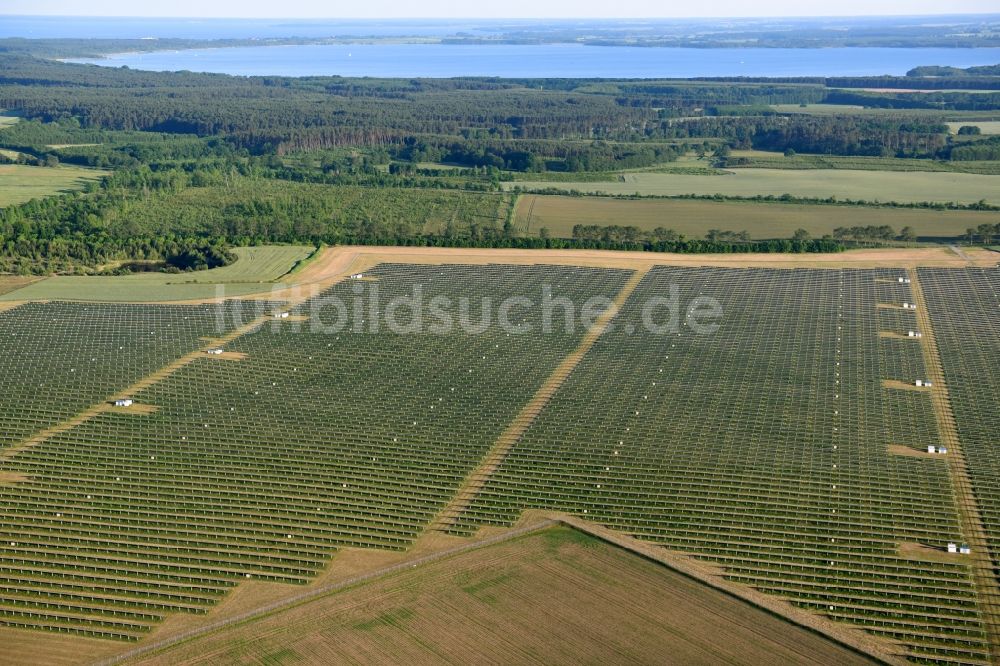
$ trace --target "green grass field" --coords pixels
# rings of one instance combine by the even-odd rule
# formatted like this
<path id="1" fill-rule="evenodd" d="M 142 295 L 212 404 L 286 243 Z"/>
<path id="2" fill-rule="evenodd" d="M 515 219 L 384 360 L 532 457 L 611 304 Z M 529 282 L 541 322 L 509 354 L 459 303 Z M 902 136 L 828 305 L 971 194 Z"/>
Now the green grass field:
<path id="1" fill-rule="evenodd" d="M 804 169 L 793 170 L 740 168 L 725 176 L 638 172 L 626 173 L 617 182 L 560 182 L 559 188 L 589 193 L 657 195 L 681 195 L 685 194 L 743 196 L 790 194 L 797 197 L 846 199 L 909 203 L 929 201 L 971 203 L 984 199 L 1000 205 L 1000 176 L 958 173 L 897 172 L 838 169 L 834 170 Z M 552 186 L 544 181 L 523 181 L 515 184 L 528 189 L 539 189 Z"/>
<path id="2" fill-rule="evenodd" d="M 538 195 L 523 195 L 519 199 L 515 216 L 515 226 L 525 235 L 535 235 L 545 226 L 553 237 L 570 238 L 575 224 L 636 226 L 646 231 L 661 227 L 672 229 L 689 237 L 702 238 L 709 229 L 736 231 L 747 230 L 754 239 L 788 238 L 800 227 L 817 237 L 830 233 L 837 227 L 848 226 L 891 225 L 897 232 L 907 226 L 912 226 L 919 237 L 959 237 L 968 229 L 983 223 L 996 223 L 1000 218 L 999 213 L 974 211 L 938 211 L 919 209 L 883 208 L 744 202 L 722 202 L 680 199 L 624 199 Z"/>
<path id="3" fill-rule="evenodd" d="M 18 122 L 19 118 L 15 116 L 0 115 L 0 128 L 12 125 Z"/>
<path id="4" fill-rule="evenodd" d="M 290 271 L 313 252 L 313 248 L 305 246 L 261 246 L 233 249 L 240 259 L 228 266 L 212 270 L 175 274 L 157 272 L 141 273 L 123 276 L 56 276 L 29 285 L 0 296 L 0 300 L 46 300 L 132 302 L 156 302 L 215 298 L 219 284 L 227 297 L 267 291 L 267 283 L 273 282 Z"/>
<path id="5" fill-rule="evenodd" d="M 19 165 L 0 165 L 0 207 L 10 205 L 65 192 L 82 189 L 86 182 L 97 180 L 107 172 L 101 170 L 68 166 L 60 166 L 55 168 Z"/>

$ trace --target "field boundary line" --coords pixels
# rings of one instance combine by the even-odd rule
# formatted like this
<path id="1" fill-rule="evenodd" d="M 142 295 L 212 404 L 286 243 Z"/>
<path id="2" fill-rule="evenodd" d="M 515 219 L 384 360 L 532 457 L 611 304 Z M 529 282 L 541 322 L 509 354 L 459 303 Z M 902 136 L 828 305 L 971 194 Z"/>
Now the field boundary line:
<path id="1" fill-rule="evenodd" d="M 453 547 L 355 576 L 289 597 L 223 620 L 179 634 L 145 646 L 138 647 L 116 656 L 95 663 L 91 666 L 113 666 L 135 658 L 146 656 L 239 624 L 258 620 L 270 615 L 281 612 L 383 577 L 435 562 L 456 555 L 505 542 L 558 525 L 561 521 L 554 518 L 549 518 L 536 523 L 506 531 L 500 534 Z"/>
<path id="2" fill-rule="evenodd" d="M 608 327 L 636 288 L 653 266 L 649 265 L 636 269 L 613 300 L 611 305 L 589 329 L 575 349 L 567 355 L 551 373 L 500 435 L 477 467 L 467 475 L 451 500 L 430 523 L 429 530 L 447 532 L 471 504 L 510 451 L 527 431 L 581 361 Z"/>
<path id="3" fill-rule="evenodd" d="M 790 623 L 822 636 L 842 646 L 883 663 L 899 666 L 910 663 L 901 655 L 905 653 L 904 648 L 892 642 L 874 637 L 861 630 L 847 626 L 797 607 L 778 597 L 761 592 L 749 586 L 729 581 L 723 577 L 722 570 L 712 565 L 699 562 L 689 555 L 672 551 L 664 547 L 568 514 L 550 514 L 557 522 L 627 551 L 642 558 L 655 562 L 711 588 L 749 604 Z M 900 654 L 888 652 L 892 648 L 900 649 Z"/>
<path id="4" fill-rule="evenodd" d="M 890 666 L 903 666 L 909 662 L 888 650 L 894 648 L 903 649 L 893 642 L 873 637 L 861 630 L 845 626 L 744 585 L 727 581 L 717 567 L 699 562 L 692 557 L 567 514 L 547 511 L 531 511 L 537 520 L 521 527 L 515 527 L 496 535 L 462 544 L 345 579 L 261 606 L 232 617 L 181 633 L 94 663 L 91 666 L 113 666 L 170 649 L 190 641 L 240 625 L 257 621 L 379 579 L 468 552 L 510 541 L 557 526 L 564 526 L 602 541 L 636 556 L 664 567 L 690 579 L 827 639 L 850 650 Z"/>
<path id="5" fill-rule="evenodd" d="M 908 270 L 913 298 L 917 306 L 917 320 L 923 335 L 921 339 L 924 360 L 928 377 L 933 383 L 931 397 L 941 441 L 948 449 L 948 470 L 953 488 L 960 529 L 971 549 L 971 566 L 977 601 L 992 661 L 1000 660 L 1000 585 L 995 575 L 985 530 L 968 469 L 968 463 L 959 438 L 940 355 L 927 303 L 921 288 L 917 269 Z"/>

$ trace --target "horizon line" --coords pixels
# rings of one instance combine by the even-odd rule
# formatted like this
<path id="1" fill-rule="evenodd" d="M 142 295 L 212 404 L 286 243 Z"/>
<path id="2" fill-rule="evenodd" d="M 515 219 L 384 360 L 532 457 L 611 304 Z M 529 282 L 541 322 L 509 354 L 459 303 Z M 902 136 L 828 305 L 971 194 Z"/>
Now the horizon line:
<path id="1" fill-rule="evenodd" d="M 38 14 L 7 13 L 0 11 L 0 16 L 24 18 L 71 18 L 169 20 L 285 20 L 310 21 L 353 20 L 376 21 L 581 21 L 591 20 L 612 21 L 656 21 L 673 20 L 677 21 L 763 19 L 858 19 L 948 17 L 1000 17 L 1000 12 L 956 12 L 922 13 L 852 14 L 779 14 L 700 16 L 630 16 L 614 17 L 592 16 L 555 16 L 537 17 L 515 16 L 384 16 L 223 16 L 151 16 L 127 14 Z"/>

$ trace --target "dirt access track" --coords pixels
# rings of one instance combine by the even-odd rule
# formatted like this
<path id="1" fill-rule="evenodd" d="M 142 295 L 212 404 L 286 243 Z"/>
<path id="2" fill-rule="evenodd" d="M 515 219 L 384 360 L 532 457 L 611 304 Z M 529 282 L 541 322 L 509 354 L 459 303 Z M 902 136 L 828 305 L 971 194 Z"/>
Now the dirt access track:
<path id="1" fill-rule="evenodd" d="M 294 276 L 294 281 L 276 284 L 269 291 L 240 297 L 300 301 L 356 273 L 361 273 L 381 263 L 432 264 L 502 264 L 523 265 L 544 264 L 640 270 L 658 265 L 695 267 L 708 266 L 739 268 L 886 268 L 992 266 L 1000 262 L 1000 254 L 984 249 L 968 249 L 961 255 L 947 247 L 851 250 L 839 253 L 780 254 L 776 253 L 716 254 L 687 254 L 593 250 L 564 250 L 356 246 L 338 246 L 324 249 L 321 255 Z M 201 300 L 192 303 L 213 302 Z"/>

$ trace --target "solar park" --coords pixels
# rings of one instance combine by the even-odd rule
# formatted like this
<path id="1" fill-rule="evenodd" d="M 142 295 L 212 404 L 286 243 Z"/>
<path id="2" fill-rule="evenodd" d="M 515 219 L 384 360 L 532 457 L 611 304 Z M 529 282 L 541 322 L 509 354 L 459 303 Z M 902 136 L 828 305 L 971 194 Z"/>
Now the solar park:
<path id="1" fill-rule="evenodd" d="M 683 266 L 601 267 L 543 261 L 536 263 L 416 263 L 382 260 L 364 269 L 364 280 L 332 279 L 317 296 L 287 303 L 257 302 L 246 320 L 238 322 L 239 301 L 228 304 L 220 325 L 215 305 L 24 303 L 0 312 L 4 388 L 0 399 L 0 625 L 27 637 L 55 634 L 99 641 L 111 655 L 156 641 L 167 620 L 184 615 L 208 619 L 242 586 L 265 583 L 287 587 L 289 596 L 312 586 L 343 553 L 409 553 L 430 537 L 458 543 L 513 529 L 529 514 L 568 515 L 721 572 L 726 581 L 866 635 L 902 659 L 923 663 L 986 664 L 998 659 L 996 558 L 1000 550 L 1000 416 L 1000 272 L 995 268 Z M 397 333 L 362 317 L 338 332 L 314 330 L 305 319 L 331 295 L 351 304 L 375 285 L 385 300 L 413 293 L 479 302 L 540 293 L 544 286 L 577 304 L 597 295 L 622 304 L 597 328 L 522 335 L 501 330 Z M 695 307 L 682 308 L 674 332 L 652 332 L 643 323 L 645 305 L 674 291 L 686 302 L 708 296 L 723 308 L 715 333 L 697 333 Z M 535 308 L 518 310 L 519 322 L 541 328 L 541 315 Z M 117 409 L 113 401 L 128 396 L 135 404 Z"/>

